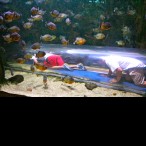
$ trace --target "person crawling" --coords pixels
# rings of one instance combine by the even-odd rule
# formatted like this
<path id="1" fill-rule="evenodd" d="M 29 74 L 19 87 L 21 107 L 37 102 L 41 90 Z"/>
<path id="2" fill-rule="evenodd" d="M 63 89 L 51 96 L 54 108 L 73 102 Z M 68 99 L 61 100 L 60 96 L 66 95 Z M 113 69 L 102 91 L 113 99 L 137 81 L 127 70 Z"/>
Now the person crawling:
<path id="1" fill-rule="evenodd" d="M 43 59 L 44 62 L 43 63 L 47 68 L 60 69 L 66 69 L 71 71 L 76 68 L 80 70 L 86 70 L 85 66 L 81 63 L 80 63 L 76 65 L 68 65 L 68 64 L 64 62 L 63 58 L 59 55 L 58 55 L 51 53 L 47 53 L 43 51 L 39 51 L 35 54 L 34 55 L 31 59 L 34 61 L 34 64 L 38 64 L 38 62 L 39 64 L 38 59 L 42 59 L 41 60 Z"/>
<path id="2" fill-rule="evenodd" d="M 122 77 L 123 70 L 126 73 L 125 78 L 127 81 L 134 82 L 134 84 L 142 87 L 146 87 L 146 83 L 145 79 L 146 79 L 145 75 L 145 71 L 144 69 L 146 66 L 143 62 L 137 59 L 129 57 L 124 57 L 116 55 L 110 55 L 108 56 L 102 56 L 97 59 L 98 61 L 96 62 L 100 65 L 105 67 L 105 64 L 109 69 L 108 76 L 111 76 L 113 73 L 115 76 L 116 77 L 112 79 L 111 78 L 110 83 L 117 83 L 121 81 Z"/>

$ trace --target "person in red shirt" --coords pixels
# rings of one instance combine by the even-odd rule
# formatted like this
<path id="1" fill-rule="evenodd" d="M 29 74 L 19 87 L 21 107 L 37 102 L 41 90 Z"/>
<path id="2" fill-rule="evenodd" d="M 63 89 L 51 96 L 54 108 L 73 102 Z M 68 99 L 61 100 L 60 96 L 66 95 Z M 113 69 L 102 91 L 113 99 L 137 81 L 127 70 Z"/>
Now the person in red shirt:
<path id="1" fill-rule="evenodd" d="M 44 60 L 44 62 L 43 62 L 46 67 L 55 69 L 59 69 L 63 68 L 71 71 L 72 70 L 74 69 L 72 68 L 76 68 L 82 70 L 86 70 L 85 66 L 81 63 L 80 63 L 76 65 L 68 65 L 68 64 L 64 62 L 63 58 L 59 55 L 54 54 L 50 53 L 45 53 L 44 51 L 40 51 L 37 53 L 31 58 L 34 62 L 34 63 L 38 63 L 38 59 L 41 58 L 45 59 Z"/>

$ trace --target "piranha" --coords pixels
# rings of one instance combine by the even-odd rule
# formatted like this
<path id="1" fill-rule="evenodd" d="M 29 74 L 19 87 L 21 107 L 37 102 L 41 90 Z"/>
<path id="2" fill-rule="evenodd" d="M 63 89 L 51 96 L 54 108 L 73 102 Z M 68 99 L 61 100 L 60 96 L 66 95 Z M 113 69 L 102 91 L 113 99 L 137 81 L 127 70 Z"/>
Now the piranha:
<path id="1" fill-rule="evenodd" d="M 73 84 L 75 82 L 73 77 L 70 76 L 66 76 L 62 78 L 62 81 L 69 84 Z"/>
<path id="2" fill-rule="evenodd" d="M 67 25 L 70 25 L 71 24 L 71 20 L 68 18 L 67 17 L 65 21 Z"/>
<path id="3" fill-rule="evenodd" d="M 48 68 L 42 63 L 36 63 L 34 64 L 37 69 L 43 71 L 44 71 Z"/>
<path id="4" fill-rule="evenodd" d="M 47 24 L 46 22 L 46 27 L 47 25 L 48 29 L 52 30 L 56 30 L 57 29 L 56 24 L 55 24 L 52 22 L 48 22 Z"/>
<path id="5" fill-rule="evenodd" d="M 21 36 L 16 32 L 13 33 L 9 36 L 11 37 L 13 42 L 18 42 L 21 38 Z"/>
<path id="6" fill-rule="evenodd" d="M 24 56 L 25 59 L 28 60 L 32 58 L 32 54 L 28 53 L 27 52 Z"/>
<path id="7" fill-rule="evenodd" d="M 8 23 L 13 21 L 14 13 L 15 12 L 8 11 L 6 12 L 4 12 L 3 15 L 4 21 Z"/>
<path id="8" fill-rule="evenodd" d="M 111 29 L 111 23 L 107 22 L 102 22 L 100 26 L 100 28 L 102 31 Z"/>
<path id="9" fill-rule="evenodd" d="M 38 14 L 34 16 L 31 16 L 32 20 L 35 21 L 43 21 L 43 19 L 42 15 L 38 15 Z"/>
<path id="10" fill-rule="evenodd" d="M 117 41 L 116 40 L 117 45 L 121 47 L 125 46 L 125 42 L 121 40 Z"/>
<path id="11" fill-rule="evenodd" d="M 40 40 L 44 41 L 45 42 L 52 41 L 57 38 L 56 37 L 55 35 L 46 34 L 42 36 L 40 36 Z"/>
<path id="12" fill-rule="evenodd" d="M 31 46 L 31 49 L 35 50 L 40 49 L 41 46 L 40 43 L 37 42 L 35 43 Z"/>
<path id="13" fill-rule="evenodd" d="M 23 27 L 26 29 L 31 29 L 31 28 L 33 24 L 32 22 L 27 22 L 23 24 Z"/>
<path id="14" fill-rule="evenodd" d="M 0 17 L 0 24 L 3 24 L 4 20 L 4 19 L 1 15 Z"/>
<path id="15" fill-rule="evenodd" d="M 8 27 L 8 32 L 12 33 L 17 32 L 17 34 L 20 30 L 21 29 L 17 26 L 13 26 L 9 28 Z"/>
<path id="16" fill-rule="evenodd" d="M 26 60 L 23 58 L 17 58 L 16 62 L 20 64 L 24 64 Z"/>
<path id="17" fill-rule="evenodd" d="M 24 40 L 20 40 L 19 43 L 20 47 L 24 50 L 26 49 L 26 42 Z"/>
<path id="18" fill-rule="evenodd" d="M 31 10 L 30 10 L 32 15 L 37 15 L 39 11 L 39 8 L 33 7 L 32 6 Z"/>
<path id="19" fill-rule="evenodd" d="M 2 36 L 4 40 L 8 43 L 9 43 L 13 42 L 10 34 L 8 34 L 3 36 Z"/>
<path id="20" fill-rule="evenodd" d="M 98 33 L 95 35 L 94 36 L 97 40 L 101 40 L 105 38 L 105 35 L 102 33 Z"/>
<path id="21" fill-rule="evenodd" d="M 75 41 L 74 40 L 73 44 L 81 45 L 84 45 L 86 41 L 85 39 L 81 37 L 77 37 Z"/>
<path id="22" fill-rule="evenodd" d="M 59 15 L 59 11 L 58 10 L 54 10 L 50 12 L 51 16 L 54 17 L 58 17 Z"/>
<path id="23" fill-rule="evenodd" d="M 65 36 L 60 36 L 60 38 L 62 45 L 66 45 L 65 46 L 69 44 L 69 41 L 66 40 Z"/>

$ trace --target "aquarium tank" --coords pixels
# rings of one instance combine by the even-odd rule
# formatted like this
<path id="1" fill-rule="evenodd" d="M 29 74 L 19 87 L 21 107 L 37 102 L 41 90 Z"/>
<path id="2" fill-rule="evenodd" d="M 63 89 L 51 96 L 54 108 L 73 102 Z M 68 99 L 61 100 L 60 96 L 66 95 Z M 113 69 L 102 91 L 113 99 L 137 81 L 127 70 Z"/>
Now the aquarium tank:
<path id="1" fill-rule="evenodd" d="M 7 80 L 6 75 L 6 71 L 10 71 L 12 78 L 16 71 L 34 73 L 44 76 L 43 80 L 45 80 L 47 74 L 45 74 L 47 69 L 41 64 L 35 65 L 31 58 L 39 51 L 50 52 L 62 56 L 64 62 L 71 65 L 81 63 L 88 68 L 93 70 L 96 69 L 102 70 L 102 67 L 97 64 L 96 60 L 98 56 L 116 54 L 126 56 L 128 56 L 139 59 L 146 63 L 146 0 L 70 0 L 0 0 L 0 85 Z M 26 80 L 23 79 L 20 76 L 20 80 Z"/>

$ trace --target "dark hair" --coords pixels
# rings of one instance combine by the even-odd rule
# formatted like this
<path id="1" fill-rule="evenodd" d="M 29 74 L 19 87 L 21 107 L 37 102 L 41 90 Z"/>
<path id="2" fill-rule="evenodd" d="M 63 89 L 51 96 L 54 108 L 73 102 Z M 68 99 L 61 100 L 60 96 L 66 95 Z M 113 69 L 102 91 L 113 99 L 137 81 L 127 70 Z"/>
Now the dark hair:
<path id="1" fill-rule="evenodd" d="M 46 54 L 44 51 L 39 51 L 36 53 L 36 57 L 40 58 L 37 56 L 40 54 L 41 54 L 43 58 Z"/>

